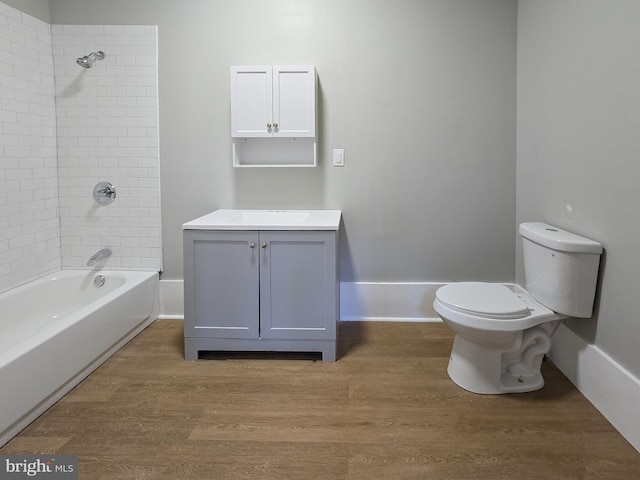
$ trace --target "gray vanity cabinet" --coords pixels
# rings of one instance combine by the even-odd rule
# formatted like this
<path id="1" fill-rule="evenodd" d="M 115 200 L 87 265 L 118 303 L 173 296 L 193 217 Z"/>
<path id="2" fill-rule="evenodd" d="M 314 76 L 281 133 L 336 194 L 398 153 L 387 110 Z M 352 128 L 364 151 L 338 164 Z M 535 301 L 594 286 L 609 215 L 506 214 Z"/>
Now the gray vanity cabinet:
<path id="1" fill-rule="evenodd" d="M 185 359 L 197 360 L 199 351 L 210 350 L 322 352 L 324 361 L 335 361 L 338 312 L 337 231 L 260 231 L 184 230 Z"/>

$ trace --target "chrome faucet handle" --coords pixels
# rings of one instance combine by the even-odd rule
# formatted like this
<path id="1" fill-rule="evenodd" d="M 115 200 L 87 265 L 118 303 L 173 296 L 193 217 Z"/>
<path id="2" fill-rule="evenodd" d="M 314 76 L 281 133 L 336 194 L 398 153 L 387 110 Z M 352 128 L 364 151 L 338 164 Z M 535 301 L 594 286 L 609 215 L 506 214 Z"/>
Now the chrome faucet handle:
<path id="1" fill-rule="evenodd" d="M 99 205 L 109 205 L 115 200 L 116 196 L 116 190 L 115 186 L 108 182 L 100 182 L 93 188 L 93 197 Z"/>

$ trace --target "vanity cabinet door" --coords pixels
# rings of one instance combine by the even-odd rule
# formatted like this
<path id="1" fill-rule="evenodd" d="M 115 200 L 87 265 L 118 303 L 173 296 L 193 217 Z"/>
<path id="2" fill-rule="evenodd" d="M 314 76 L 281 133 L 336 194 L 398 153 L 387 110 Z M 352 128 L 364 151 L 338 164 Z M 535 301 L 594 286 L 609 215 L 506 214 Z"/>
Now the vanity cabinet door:
<path id="1" fill-rule="evenodd" d="M 193 231 L 184 231 L 184 266 L 185 274 L 184 283 L 185 305 L 185 336 L 245 339 L 258 339 L 259 332 L 259 256 L 258 233 L 249 231 Z"/>
<path id="2" fill-rule="evenodd" d="M 315 340 L 336 338 L 337 302 L 336 232 L 304 231 L 289 232 L 283 231 L 264 231 L 259 234 L 262 254 L 260 261 L 260 308 L 261 338 L 270 339 L 298 339 Z"/>

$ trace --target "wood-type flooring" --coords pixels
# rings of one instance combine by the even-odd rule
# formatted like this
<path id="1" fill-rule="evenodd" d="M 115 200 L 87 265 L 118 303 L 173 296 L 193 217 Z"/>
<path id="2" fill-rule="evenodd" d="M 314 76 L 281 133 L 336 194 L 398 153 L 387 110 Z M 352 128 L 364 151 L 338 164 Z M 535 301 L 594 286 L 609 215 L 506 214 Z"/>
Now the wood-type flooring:
<path id="1" fill-rule="evenodd" d="M 507 479 L 511 480 L 588 479 L 640 479 L 640 455 L 549 361 L 542 364 L 546 386 L 536 393 L 478 396 L 457 387 L 447 376 L 446 369 L 453 336 L 450 330 L 442 323 L 341 323 L 338 362 L 326 363 L 305 355 L 212 355 L 192 363 L 183 360 L 182 320 L 159 320 L 149 327 L 4 447 L 0 453 L 50 453 L 79 455 L 80 480 L 168 479 L 279 479 L 375 480 L 380 479 Z"/>

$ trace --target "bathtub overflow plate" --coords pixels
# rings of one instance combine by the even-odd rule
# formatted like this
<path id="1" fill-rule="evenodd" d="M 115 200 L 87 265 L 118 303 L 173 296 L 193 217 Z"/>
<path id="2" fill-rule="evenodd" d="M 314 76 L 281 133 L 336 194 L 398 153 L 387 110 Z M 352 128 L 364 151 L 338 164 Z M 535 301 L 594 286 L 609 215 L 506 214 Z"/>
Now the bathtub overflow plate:
<path id="1" fill-rule="evenodd" d="M 104 276 L 102 275 L 98 275 L 95 277 L 93 282 L 95 287 L 100 287 L 104 285 L 106 280 Z"/>

